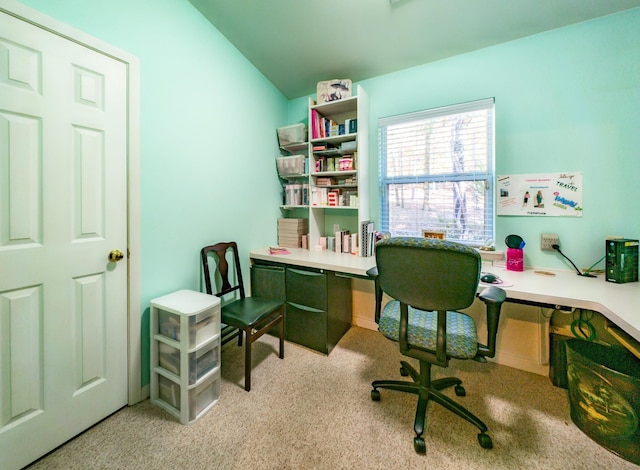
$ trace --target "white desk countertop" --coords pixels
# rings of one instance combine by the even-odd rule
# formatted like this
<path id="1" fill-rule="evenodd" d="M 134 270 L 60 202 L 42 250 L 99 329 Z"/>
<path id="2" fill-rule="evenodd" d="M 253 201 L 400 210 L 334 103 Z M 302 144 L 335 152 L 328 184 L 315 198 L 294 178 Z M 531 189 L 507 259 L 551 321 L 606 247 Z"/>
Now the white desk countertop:
<path id="1" fill-rule="evenodd" d="M 268 248 L 262 248 L 250 252 L 250 258 L 301 266 L 327 270 L 361 276 L 367 276 L 366 271 L 376 265 L 375 257 L 362 257 L 355 255 L 344 253 L 338 253 L 331 251 L 314 251 L 298 248 L 286 248 L 291 254 L 280 254 L 276 255 L 270 254 Z"/>
<path id="2" fill-rule="evenodd" d="M 507 297 L 511 299 L 593 310 L 599 312 L 640 343 L 640 282 L 618 284 L 605 281 L 603 274 L 595 278 L 580 277 L 574 271 L 526 268 L 523 272 L 508 271 L 505 267 L 494 266 L 489 262 L 483 262 L 482 271 L 496 274 L 504 281 L 504 285 L 496 284 L 507 292 Z M 341 254 L 329 251 L 312 251 L 304 249 L 287 248 L 291 254 L 281 255 L 272 255 L 267 248 L 250 251 L 250 258 L 328 270 L 361 276 L 366 276 L 366 271 L 375 265 L 375 257 L 361 257 L 349 254 Z M 535 271 L 542 271 L 553 275 L 539 274 Z"/>
<path id="3" fill-rule="evenodd" d="M 640 282 L 634 282 L 618 284 L 605 281 L 604 273 L 595 278 L 582 277 L 570 270 L 560 270 L 527 268 L 522 272 L 509 271 L 502 267 L 493 266 L 485 262 L 482 267 L 483 272 L 489 272 L 497 275 L 504 281 L 505 286 L 497 285 L 505 290 L 508 298 L 526 301 L 538 302 L 597 311 L 610 320 L 636 340 L 640 342 Z M 538 274 L 536 271 L 554 274 L 552 275 Z"/>

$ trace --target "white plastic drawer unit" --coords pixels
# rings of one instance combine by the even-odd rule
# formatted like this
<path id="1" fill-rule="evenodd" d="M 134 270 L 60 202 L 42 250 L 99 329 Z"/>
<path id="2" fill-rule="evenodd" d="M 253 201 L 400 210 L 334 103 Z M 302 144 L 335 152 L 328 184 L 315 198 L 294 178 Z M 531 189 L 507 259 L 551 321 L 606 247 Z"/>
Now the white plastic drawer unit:
<path id="1" fill-rule="evenodd" d="M 150 323 L 151 341 L 151 401 L 179 419 L 184 424 L 189 424 L 203 415 L 219 400 L 220 390 L 220 301 L 218 297 L 195 291 L 181 290 L 151 301 Z"/>

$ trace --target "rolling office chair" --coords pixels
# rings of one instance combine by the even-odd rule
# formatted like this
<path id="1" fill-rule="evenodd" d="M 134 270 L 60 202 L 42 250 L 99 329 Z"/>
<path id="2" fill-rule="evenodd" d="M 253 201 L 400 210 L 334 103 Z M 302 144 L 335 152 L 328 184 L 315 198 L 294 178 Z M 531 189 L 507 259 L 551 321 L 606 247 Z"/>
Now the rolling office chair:
<path id="1" fill-rule="evenodd" d="M 381 397 L 379 389 L 397 390 L 419 395 L 414 425 L 415 434 L 414 445 L 416 453 L 426 453 L 426 446 L 423 437 L 428 401 L 432 400 L 465 419 L 479 428 L 478 441 L 483 448 L 492 448 L 493 444 L 484 423 L 468 410 L 440 391 L 454 385 L 456 395 L 464 396 L 465 392 L 460 379 L 453 377 L 431 380 L 431 365 L 447 367 L 450 358 L 471 359 L 486 362 L 485 357 L 494 357 L 497 331 L 501 307 L 507 295 L 501 288 L 489 287 L 478 296 L 486 304 L 488 337 L 486 346 L 479 344 L 474 320 L 465 314 L 456 311 L 470 306 L 476 297 L 482 260 L 475 249 L 454 242 L 421 238 L 398 237 L 382 240 L 376 244 L 376 266 L 368 272 L 376 281 L 376 320 L 380 330 L 386 337 L 399 342 L 400 351 L 403 355 L 418 359 L 420 367 L 419 373 L 405 361 L 401 361 L 400 375 L 411 376 L 413 382 L 393 380 L 377 380 L 372 383 L 371 399 L 378 402 Z M 393 298 L 380 313 L 383 292 Z"/>
<path id="2" fill-rule="evenodd" d="M 245 391 L 251 391 L 251 348 L 253 343 L 265 333 L 274 327 L 279 325 L 279 358 L 284 359 L 284 302 L 279 300 L 260 297 L 246 297 L 237 246 L 236 242 L 222 242 L 202 248 L 201 255 L 206 290 L 208 294 L 217 296 L 221 298 L 221 323 L 225 325 L 222 331 L 222 345 L 238 335 L 238 345 L 242 347 L 243 335 L 245 342 Z M 217 292 L 213 293 L 212 282 L 212 275 L 214 284 L 220 286 Z M 210 270 L 210 263 L 215 265 L 215 269 Z M 231 271 L 228 258 L 232 260 Z"/>

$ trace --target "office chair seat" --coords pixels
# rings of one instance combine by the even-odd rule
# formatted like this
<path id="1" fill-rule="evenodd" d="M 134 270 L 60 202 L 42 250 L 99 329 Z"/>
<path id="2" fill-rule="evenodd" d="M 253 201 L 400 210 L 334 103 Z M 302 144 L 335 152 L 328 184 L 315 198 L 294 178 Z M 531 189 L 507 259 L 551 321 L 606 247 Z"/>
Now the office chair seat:
<path id="1" fill-rule="evenodd" d="M 452 311 L 447 311 L 446 352 L 448 356 L 460 359 L 470 359 L 476 356 L 478 349 L 476 324 L 472 318 L 463 313 Z M 438 312 L 417 310 L 410 306 L 408 324 L 412 326 L 408 331 L 408 340 L 409 344 L 431 350 L 436 350 L 437 346 L 438 324 Z M 400 321 L 401 323 L 400 302 L 393 300 L 385 305 L 379 320 L 379 331 L 386 337 L 395 341 L 399 341 Z"/>

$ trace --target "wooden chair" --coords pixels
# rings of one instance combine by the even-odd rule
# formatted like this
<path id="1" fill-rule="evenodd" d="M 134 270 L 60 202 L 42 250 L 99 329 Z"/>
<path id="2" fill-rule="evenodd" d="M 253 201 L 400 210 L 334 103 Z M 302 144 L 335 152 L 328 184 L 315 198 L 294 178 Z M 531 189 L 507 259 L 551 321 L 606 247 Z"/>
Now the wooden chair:
<path id="1" fill-rule="evenodd" d="M 237 246 L 236 242 L 221 242 L 201 249 L 201 257 L 207 294 L 215 295 L 221 298 L 221 306 L 222 340 L 223 344 L 238 336 L 238 345 L 242 346 L 244 335 L 245 349 L 245 390 L 250 392 L 251 384 L 252 357 L 251 352 L 252 344 L 265 333 L 277 326 L 279 327 L 279 358 L 284 359 L 284 301 L 261 297 L 246 297 Z M 218 286 L 214 293 L 213 285 Z M 214 264 L 214 268 L 209 267 Z"/>

